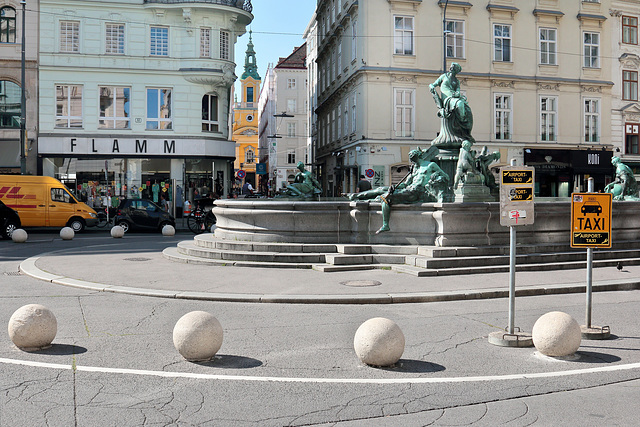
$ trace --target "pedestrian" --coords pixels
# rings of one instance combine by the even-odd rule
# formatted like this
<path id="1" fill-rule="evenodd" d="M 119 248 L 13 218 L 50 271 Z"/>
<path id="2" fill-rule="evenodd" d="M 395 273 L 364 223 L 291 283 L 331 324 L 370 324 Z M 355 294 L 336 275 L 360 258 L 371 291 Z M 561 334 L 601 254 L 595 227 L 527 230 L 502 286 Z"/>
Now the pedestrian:
<path id="1" fill-rule="evenodd" d="M 360 180 L 357 185 L 356 192 L 359 193 L 365 191 L 371 190 L 372 186 L 370 181 L 366 180 L 364 175 L 360 175 Z"/>
<path id="2" fill-rule="evenodd" d="M 243 186 L 242 189 L 242 195 L 246 196 L 248 195 L 252 195 L 254 190 L 250 182 L 246 181 Z"/>

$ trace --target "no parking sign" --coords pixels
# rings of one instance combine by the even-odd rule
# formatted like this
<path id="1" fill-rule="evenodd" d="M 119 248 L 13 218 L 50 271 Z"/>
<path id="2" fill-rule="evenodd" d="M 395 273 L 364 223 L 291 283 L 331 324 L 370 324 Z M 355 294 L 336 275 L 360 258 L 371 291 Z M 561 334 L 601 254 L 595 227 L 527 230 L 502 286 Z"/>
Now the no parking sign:
<path id="1" fill-rule="evenodd" d="M 365 172 L 366 177 L 369 178 L 373 178 L 375 173 L 373 169 L 367 169 Z"/>
<path id="2" fill-rule="evenodd" d="M 244 179 L 246 175 L 246 172 L 243 170 L 238 170 L 236 174 L 236 177 L 240 179 Z"/>

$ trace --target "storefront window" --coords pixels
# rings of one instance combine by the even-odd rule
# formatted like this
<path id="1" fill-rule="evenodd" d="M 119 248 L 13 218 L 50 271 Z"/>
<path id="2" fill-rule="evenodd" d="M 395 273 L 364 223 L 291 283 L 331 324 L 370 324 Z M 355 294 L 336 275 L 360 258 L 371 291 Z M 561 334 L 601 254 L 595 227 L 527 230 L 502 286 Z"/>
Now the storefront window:
<path id="1" fill-rule="evenodd" d="M 20 128 L 21 106 L 21 90 L 19 86 L 11 81 L 0 81 L 0 128 Z"/>

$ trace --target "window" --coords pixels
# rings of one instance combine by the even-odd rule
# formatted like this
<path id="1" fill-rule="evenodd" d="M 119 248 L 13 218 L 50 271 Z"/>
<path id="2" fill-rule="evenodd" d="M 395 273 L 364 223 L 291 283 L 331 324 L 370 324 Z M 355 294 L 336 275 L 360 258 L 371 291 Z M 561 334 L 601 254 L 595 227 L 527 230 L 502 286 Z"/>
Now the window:
<path id="1" fill-rule="evenodd" d="M 511 26 L 509 25 L 494 24 L 494 60 L 504 62 L 511 62 Z"/>
<path id="2" fill-rule="evenodd" d="M 65 189 L 61 188 L 51 188 L 50 192 L 51 194 L 51 201 L 55 202 L 70 203 L 75 203 L 75 202 L 68 192 Z"/>
<path id="3" fill-rule="evenodd" d="M 287 102 L 287 112 L 293 113 L 297 112 L 296 111 L 297 104 L 296 99 L 288 99 Z"/>
<path id="4" fill-rule="evenodd" d="M 171 89 L 163 88 L 147 88 L 147 114 L 146 129 L 151 130 L 161 129 L 166 130 L 172 129 L 172 93 Z"/>
<path id="5" fill-rule="evenodd" d="M 254 87 L 247 87 L 246 90 L 246 102 L 249 103 L 253 103 L 254 101 Z"/>
<path id="6" fill-rule="evenodd" d="M 394 53 L 402 55 L 413 55 L 414 53 L 413 27 L 414 27 L 413 17 L 407 17 L 395 16 L 394 19 L 395 22 L 394 27 Z"/>
<path id="7" fill-rule="evenodd" d="M 624 16 L 622 18 L 622 42 L 629 44 L 638 44 L 638 20 L 636 17 Z"/>
<path id="8" fill-rule="evenodd" d="M 342 46 L 340 42 L 339 43 L 337 49 L 337 74 L 340 74 L 342 71 Z"/>
<path id="9" fill-rule="evenodd" d="M 205 58 L 211 58 L 211 28 L 200 28 L 200 57 Z"/>
<path id="10" fill-rule="evenodd" d="M 584 116 L 585 132 L 584 134 L 585 142 L 599 142 L 599 99 L 584 99 Z"/>
<path id="11" fill-rule="evenodd" d="M 625 154 L 640 154 L 639 138 L 640 130 L 640 125 L 636 124 L 625 124 Z"/>
<path id="12" fill-rule="evenodd" d="M 351 132 L 354 133 L 356 132 L 356 96 L 355 92 L 352 96 L 352 105 L 351 109 L 352 113 L 351 118 Z"/>
<path id="13" fill-rule="evenodd" d="M 638 71 L 631 71 L 623 70 L 623 99 L 625 100 L 638 101 Z"/>
<path id="14" fill-rule="evenodd" d="M 252 148 L 247 148 L 245 152 L 245 163 L 250 164 L 256 163 L 255 162 L 255 153 Z"/>
<path id="15" fill-rule="evenodd" d="M 295 152 L 293 149 L 289 149 L 288 151 L 287 149 L 287 163 L 290 164 L 294 164 L 296 163 L 296 159 Z"/>
<path id="16" fill-rule="evenodd" d="M 150 56 L 169 56 L 169 29 L 166 27 L 162 27 L 150 26 Z"/>
<path id="17" fill-rule="evenodd" d="M 21 110 L 21 87 L 15 83 L 8 81 L 0 81 L 0 128 L 20 128 Z"/>
<path id="18" fill-rule="evenodd" d="M 0 8 L 0 43 L 16 43 L 16 11 L 11 7 L 8 6 Z"/>
<path id="19" fill-rule="evenodd" d="M 343 135 L 348 135 L 349 131 L 349 118 L 348 114 L 349 110 L 348 105 L 348 101 L 345 101 L 344 106 L 344 128 Z"/>
<path id="20" fill-rule="evenodd" d="M 125 24 L 115 24 L 107 23 L 105 27 L 105 54 L 124 54 L 125 44 Z"/>
<path id="21" fill-rule="evenodd" d="M 337 129 L 336 114 L 336 110 L 331 111 L 331 133 L 330 137 L 332 141 L 336 139 L 337 139 Z"/>
<path id="22" fill-rule="evenodd" d="M 356 58 L 357 56 L 357 20 L 354 20 L 352 24 L 352 33 L 351 54 L 351 59 L 353 62 Z"/>
<path id="23" fill-rule="evenodd" d="M 60 21 L 60 52 L 79 52 L 79 22 L 71 21 Z"/>
<path id="24" fill-rule="evenodd" d="M 541 28 L 539 33 L 540 39 L 540 64 L 549 65 L 557 65 L 557 33 L 556 29 Z"/>
<path id="25" fill-rule="evenodd" d="M 550 97 L 544 96 L 540 98 L 540 114 L 541 136 L 541 141 L 556 141 L 557 117 L 557 97 Z"/>
<path id="26" fill-rule="evenodd" d="M 589 68 L 599 68 L 599 33 L 585 32 L 583 37 L 584 45 L 584 67 Z"/>
<path id="27" fill-rule="evenodd" d="M 202 131 L 209 132 L 219 132 L 218 106 L 218 96 L 211 94 L 205 94 L 202 99 Z"/>
<path id="28" fill-rule="evenodd" d="M 296 123 L 294 122 L 289 122 L 287 125 L 287 136 L 290 137 L 296 137 Z"/>
<path id="29" fill-rule="evenodd" d="M 398 137 L 412 137 L 414 129 L 414 89 L 396 89 L 394 91 L 394 112 L 395 116 L 394 121 L 394 125 L 395 135 Z"/>
<path id="30" fill-rule="evenodd" d="M 447 34 L 446 37 L 446 56 L 450 58 L 464 58 L 464 21 L 446 21 L 446 27 Z"/>
<path id="31" fill-rule="evenodd" d="M 60 128 L 79 128 L 83 126 L 82 109 L 82 91 L 83 87 L 78 85 L 56 85 L 56 116 L 55 127 Z"/>
<path id="32" fill-rule="evenodd" d="M 103 129 L 130 129 L 130 112 L 131 90 L 129 87 L 113 87 L 99 86 L 100 100 L 100 104 L 99 123 L 98 128 Z"/>
<path id="33" fill-rule="evenodd" d="M 229 60 L 230 56 L 229 36 L 229 32 L 227 31 L 220 31 L 220 59 L 227 60 Z"/>
<path id="34" fill-rule="evenodd" d="M 494 108 L 495 116 L 495 136 L 496 140 L 511 140 L 511 117 L 512 113 L 511 109 L 512 101 L 511 102 L 512 95 L 508 94 L 495 94 L 495 104 Z"/>
<path id="35" fill-rule="evenodd" d="M 296 79 L 294 78 L 288 78 L 287 81 L 287 89 L 296 89 Z"/>
<path id="36" fill-rule="evenodd" d="M 337 135 L 337 138 L 341 138 L 343 134 L 342 135 L 343 130 L 342 125 L 342 111 L 341 106 L 342 105 L 338 104 L 337 111 L 337 127 L 336 131 Z"/>

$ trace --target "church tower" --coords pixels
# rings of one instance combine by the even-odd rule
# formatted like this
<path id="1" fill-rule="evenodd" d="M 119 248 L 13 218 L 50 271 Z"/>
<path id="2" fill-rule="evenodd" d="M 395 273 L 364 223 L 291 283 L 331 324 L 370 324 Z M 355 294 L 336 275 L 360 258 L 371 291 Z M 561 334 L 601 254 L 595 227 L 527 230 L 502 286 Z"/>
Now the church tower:
<path id="1" fill-rule="evenodd" d="M 236 157 L 234 168 L 236 172 L 236 180 L 242 186 L 245 182 L 249 182 L 255 190 L 259 191 L 259 184 L 256 174 L 256 163 L 258 159 L 258 97 L 260 93 L 261 78 L 258 73 L 255 51 L 250 30 L 245 59 L 244 71 L 241 77 L 241 101 L 234 104 L 233 139 L 235 143 Z M 237 174 L 240 170 L 244 171 L 244 179 L 238 178 L 243 174 Z"/>

